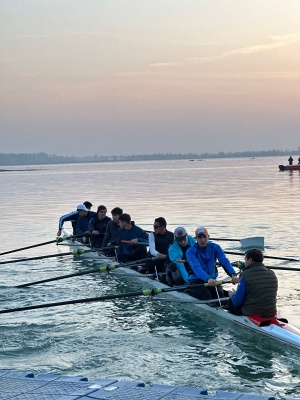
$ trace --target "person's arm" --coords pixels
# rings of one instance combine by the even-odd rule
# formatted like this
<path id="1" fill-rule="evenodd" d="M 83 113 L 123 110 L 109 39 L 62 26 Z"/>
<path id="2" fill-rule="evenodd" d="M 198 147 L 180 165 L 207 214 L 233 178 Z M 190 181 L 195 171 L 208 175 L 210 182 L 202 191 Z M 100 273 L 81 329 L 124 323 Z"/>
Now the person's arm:
<path id="1" fill-rule="evenodd" d="M 231 299 L 232 301 L 235 306 L 239 306 L 243 305 L 246 297 L 247 291 L 246 283 L 244 278 L 242 276 L 241 278 L 236 291 L 231 297 Z"/>
<path id="2" fill-rule="evenodd" d="M 176 264 L 179 272 L 183 280 L 187 283 L 188 283 L 188 273 L 186 270 L 184 263 L 176 262 L 177 261 L 182 260 L 182 252 L 181 255 L 177 248 L 176 250 L 175 245 L 171 245 L 168 250 L 168 256 L 171 262 Z"/>
<path id="3" fill-rule="evenodd" d="M 90 232 L 94 231 L 94 218 L 93 218 L 89 221 L 88 226 L 88 231 Z"/>
<path id="4" fill-rule="evenodd" d="M 63 228 L 64 222 L 69 221 L 76 221 L 76 220 L 78 217 L 78 213 L 79 212 L 75 211 L 64 215 L 60 217 L 58 227 L 58 231 L 57 236 L 60 236 L 61 232 Z"/>
<path id="5" fill-rule="evenodd" d="M 220 246 L 216 244 L 214 244 L 214 246 L 217 251 L 217 258 L 220 263 L 225 271 L 229 276 L 236 275 L 236 273 L 229 260 Z"/>
<path id="6" fill-rule="evenodd" d="M 197 250 L 195 246 L 192 246 L 187 250 L 186 255 L 187 261 L 189 264 L 193 272 L 197 277 L 198 278 L 206 282 L 207 281 L 212 278 L 203 270 L 203 269 L 196 255 Z"/>
<path id="7" fill-rule="evenodd" d="M 178 270 L 182 278 L 187 285 L 189 283 L 188 280 L 189 275 L 185 267 L 185 264 L 183 263 L 176 263 Z"/>
<path id="8" fill-rule="evenodd" d="M 148 233 L 146 232 L 141 228 L 137 227 L 138 229 L 138 242 L 142 242 L 143 243 L 147 242 L 148 244 L 149 240 Z"/>
<path id="9" fill-rule="evenodd" d="M 107 225 L 105 234 L 102 245 L 104 247 L 106 247 L 110 241 L 111 233 L 110 229 L 111 225 L 111 220 Z"/>
<path id="10" fill-rule="evenodd" d="M 149 250 L 151 255 L 155 257 L 159 254 L 156 250 L 155 247 L 155 238 L 153 233 L 151 232 L 149 235 Z"/>

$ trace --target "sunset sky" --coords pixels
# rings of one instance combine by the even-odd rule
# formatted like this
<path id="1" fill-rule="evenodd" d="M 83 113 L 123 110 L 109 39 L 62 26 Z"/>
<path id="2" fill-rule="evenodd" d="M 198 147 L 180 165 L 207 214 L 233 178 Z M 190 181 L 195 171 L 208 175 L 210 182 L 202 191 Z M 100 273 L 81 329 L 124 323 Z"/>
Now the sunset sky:
<path id="1" fill-rule="evenodd" d="M 41 152 L 60 155 L 129 155 L 133 154 L 206 152 L 260 150 L 296 150 L 300 145 L 300 0 L 29 0 L 0 0 L 0 33 L 1 97 L 0 153 L 34 153 Z"/>

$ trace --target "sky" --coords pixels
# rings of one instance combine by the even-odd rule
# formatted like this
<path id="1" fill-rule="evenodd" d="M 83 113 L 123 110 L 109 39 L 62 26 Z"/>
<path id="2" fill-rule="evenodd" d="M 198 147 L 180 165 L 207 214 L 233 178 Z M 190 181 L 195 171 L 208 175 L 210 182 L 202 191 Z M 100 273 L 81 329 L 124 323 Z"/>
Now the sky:
<path id="1" fill-rule="evenodd" d="M 0 0 L 0 153 L 46 153 L 66 156 L 155 154 L 162 153 L 208 153 L 271 150 L 297 150 L 300 145 L 300 0 L 29 0 Z"/>

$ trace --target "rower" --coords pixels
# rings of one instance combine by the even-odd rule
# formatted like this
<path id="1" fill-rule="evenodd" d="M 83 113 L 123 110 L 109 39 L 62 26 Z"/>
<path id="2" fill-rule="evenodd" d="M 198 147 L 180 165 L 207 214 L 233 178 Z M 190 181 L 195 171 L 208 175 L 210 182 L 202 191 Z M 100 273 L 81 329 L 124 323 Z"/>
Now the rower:
<path id="1" fill-rule="evenodd" d="M 230 312 L 236 315 L 241 315 L 270 314 L 276 315 L 276 299 L 278 287 L 278 282 L 275 273 L 270 269 L 264 266 L 263 261 L 264 257 L 262 251 L 256 248 L 248 250 L 245 254 L 245 261 L 244 266 L 241 272 L 241 276 L 238 287 L 236 292 L 232 293 L 229 302 L 229 308 Z"/>
<path id="2" fill-rule="evenodd" d="M 117 253 L 117 257 L 118 261 L 124 263 L 128 262 L 142 259 L 146 258 L 147 252 L 147 248 L 145 243 L 148 243 L 148 234 L 141 228 L 132 223 L 131 218 L 129 214 L 124 213 L 119 216 L 119 240 Z"/>
<path id="3" fill-rule="evenodd" d="M 60 217 L 59 222 L 59 226 L 57 234 L 58 238 L 61 235 L 64 223 L 65 222 L 70 221 L 72 225 L 73 229 L 73 234 L 75 234 L 77 221 L 79 217 L 78 208 L 77 206 L 77 210 L 75 211 L 73 211 Z M 89 212 L 92 206 L 92 203 L 88 201 L 85 201 L 85 202 L 79 205 L 81 208 L 82 204 Z"/>
<path id="4" fill-rule="evenodd" d="M 177 285 L 187 284 L 189 275 L 191 271 L 189 264 L 185 261 L 186 257 L 186 253 L 188 249 L 196 243 L 195 239 L 190 235 L 188 235 L 186 229 L 183 227 L 177 227 L 174 232 L 174 236 L 175 240 L 173 244 L 169 248 L 168 253 L 169 259 L 171 262 L 166 269 L 166 280 L 168 284 L 172 286 Z"/>
<path id="5" fill-rule="evenodd" d="M 195 232 L 197 241 L 191 248 L 187 250 L 186 257 L 189 264 L 192 270 L 192 274 L 188 278 L 191 287 L 190 291 L 193 296 L 203 300 L 217 299 L 219 297 L 224 297 L 224 293 L 222 287 L 217 284 L 218 271 L 216 267 L 216 261 L 218 260 L 227 274 L 232 277 L 232 283 L 238 283 L 238 278 L 230 262 L 226 256 L 222 248 L 218 244 L 209 241 L 209 237 L 208 230 L 202 226 L 197 228 Z M 209 286 L 192 289 L 192 285 L 203 283 L 208 283 Z"/>
<path id="6" fill-rule="evenodd" d="M 154 231 L 149 234 L 149 251 L 147 255 L 150 258 L 156 257 L 154 260 L 150 260 L 146 262 L 145 267 L 139 270 L 140 273 L 148 273 L 163 272 L 164 266 L 166 261 L 166 257 L 170 246 L 174 241 L 174 233 L 167 230 L 167 223 L 164 217 L 159 217 L 154 220 L 153 229 L 154 227 Z"/>

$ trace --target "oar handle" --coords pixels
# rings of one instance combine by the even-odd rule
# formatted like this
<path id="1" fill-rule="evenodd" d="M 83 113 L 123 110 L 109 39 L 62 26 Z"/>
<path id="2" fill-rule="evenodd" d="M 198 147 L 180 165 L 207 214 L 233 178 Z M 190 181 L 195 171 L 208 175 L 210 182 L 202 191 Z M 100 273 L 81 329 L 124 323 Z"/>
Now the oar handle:
<path id="1" fill-rule="evenodd" d="M 135 245 L 142 245 L 147 246 L 150 244 L 147 242 L 141 242 L 133 243 L 129 240 L 122 240 L 121 242 L 123 243 Z"/>

